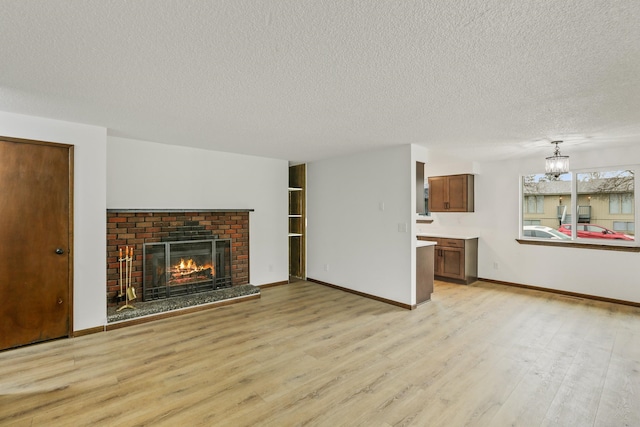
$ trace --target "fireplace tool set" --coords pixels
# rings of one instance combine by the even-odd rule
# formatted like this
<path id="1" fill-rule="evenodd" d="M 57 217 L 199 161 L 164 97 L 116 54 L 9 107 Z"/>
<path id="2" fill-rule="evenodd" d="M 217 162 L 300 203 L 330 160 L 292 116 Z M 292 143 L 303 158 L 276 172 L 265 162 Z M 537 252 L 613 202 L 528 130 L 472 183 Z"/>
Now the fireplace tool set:
<path id="1" fill-rule="evenodd" d="M 136 299 L 136 295 L 135 290 L 131 283 L 133 254 L 133 247 L 129 248 L 128 245 L 125 250 L 125 255 L 123 258 L 123 252 L 121 247 L 119 251 L 119 272 L 120 276 L 119 279 L 120 291 L 118 297 L 119 298 L 125 297 L 125 304 L 117 309 L 118 312 L 126 308 L 135 309 L 135 307 L 129 303 Z M 124 272 L 123 269 L 123 261 L 124 263 Z M 124 283 L 124 292 L 123 289 L 123 281 Z M 124 282 L 123 279 L 123 274 L 124 276 Z"/>

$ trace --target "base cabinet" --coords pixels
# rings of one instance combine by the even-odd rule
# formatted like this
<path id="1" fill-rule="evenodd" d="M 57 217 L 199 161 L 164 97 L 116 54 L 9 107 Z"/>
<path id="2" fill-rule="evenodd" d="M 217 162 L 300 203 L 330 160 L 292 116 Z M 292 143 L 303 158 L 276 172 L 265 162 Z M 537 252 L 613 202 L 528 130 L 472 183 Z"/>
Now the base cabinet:
<path id="1" fill-rule="evenodd" d="M 456 279 L 464 279 L 465 274 L 464 265 L 464 249 L 447 247 L 442 247 L 437 250 L 437 261 L 434 273 L 435 275 L 448 277 Z"/>
<path id="2" fill-rule="evenodd" d="M 437 243 L 434 254 L 434 275 L 441 280 L 450 281 L 467 284 L 472 283 L 477 280 L 477 256 L 478 238 L 473 238 L 465 239 L 419 236 L 419 240 L 433 241 Z"/>
<path id="3" fill-rule="evenodd" d="M 419 304 L 430 300 L 433 292 L 434 266 L 434 250 L 435 246 L 416 247 L 416 303 Z"/>

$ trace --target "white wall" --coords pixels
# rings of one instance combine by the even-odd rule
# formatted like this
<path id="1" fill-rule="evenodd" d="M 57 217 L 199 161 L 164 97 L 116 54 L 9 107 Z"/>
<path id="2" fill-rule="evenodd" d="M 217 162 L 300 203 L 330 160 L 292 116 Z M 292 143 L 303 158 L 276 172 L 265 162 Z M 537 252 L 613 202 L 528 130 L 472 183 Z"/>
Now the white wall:
<path id="1" fill-rule="evenodd" d="M 413 167 L 411 146 L 405 146 L 369 152 L 310 163 L 307 166 L 307 277 L 405 304 L 415 304 L 415 260 L 415 238 L 412 229 L 415 207 L 415 163 Z M 406 226 L 406 231 L 399 232 L 399 226 Z"/>
<path id="2" fill-rule="evenodd" d="M 74 330 L 80 330 L 102 325 L 106 322 L 105 284 L 106 280 L 106 129 L 104 128 L 4 112 L 0 112 L 0 135 L 4 136 L 68 144 L 74 145 L 74 305 Z"/>
<path id="3" fill-rule="evenodd" d="M 288 231 L 287 214 L 288 162 L 283 160 L 211 151 L 108 136 L 107 153 L 107 208 L 115 209 L 255 209 L 250 214 L 250 283 L 256 285 L 266 284 L 288 280 Z"/>
<path id="4" fill-rule="evenodd" d="M 479 277 L 630 301 L 640 302 L 638 253 L 522 245 L 515 241 L 518 234 L 518 175 L 540 172 L 544 159 L 538 155 L 528 159 L 495 163 L 440 163 L 435 156 L 422 158 L 423 152 L 409 145 L 312 163 L 307 170 L 308 237 L 307 276 L 362 292 L 407 304 L 415 304 L 415 276 L 414 231 L 479 234 Z M 102 325 L 106 322 L 105 286 L 106 280 L 106 208 L 239 208 L 256 209 L 250 216 L 250 282 L 258 285 L 286 280 L 288 276 L 287 202 L 288 168 L 286 161 L 172 146 L 106 136 L 105 128 L 9 113 L 0 112 L 0 136 L 74 144 L 74 331 Z M 426 176 L 453 173 L 475 173 L 475 213 L 433 214 L 434 224 L 415 226 L 415 160 L 427 162 Z M 640 146 L 627 149 L 570 153 L 572 169 L 640 163 Z M 200 191 L 197 182 L 211 182 L 211 188 Z M 216 183 L 232 184 L 228 189 L 220 190 Z M 398 224 L 407 224 L 407 232 L 398 232 Z M 167 171 L 175 172 L 179 179 L 170 176 Z M 384 212 L 378 208 L 384 202 Z"/>
<path id="5" fill-rule="evenodd" d="M 416 236 L 418 229 L 416 221 L 417 215 L 424 212 L 422 206 L 418 213 L 416 196 L 418 192 L 423 196 L 424 182 L 420 188 L 416 188 L 417 183 L 416 181 L 418 162 L 425 165 L 428 158 L 428 151 L 425 147 L 416 145 L 411 145 L 411 158 L 410 162 L 411 166 L 411 194 L 413 195 L 411 199 L 411 212 L 414 219 L 410 223 L 410 232 L 411 236 Z M 417 253 L 415 248 L 411 248 L 411 265 L 410 269 L 411 275 L 411 305 L 416 304 L 416 282 L 417 278 L 416 273 L 416 269 L 417 261 L 416 257 Z M 417 242 L 417 238 L 415 238 L 412 243 L 414 247 Z"/>
<path id="6" fill-rule="evenodd" d="M 418 225 L 422 232 L 451 232 L 459 234 L 479 234 L 479 277 L 634 302 L 640 302 L 640 289 L 637 279 L 640 275 L 639 253 L 586 249 L 523 245 L 517 243 L 519 214 L 519 175 L 539 173 L 544 169 L 544 156 L 537 155 L 525 159 L 479 164 L 472 170 L 462 170 L 458 167 L 450 167 L 451 173 L 475 172 L 475 213 L 433 213 L 434 223 L 427 225 Z M 601 150 L 585 152 L 563 153 L 570 155 L 571 169 L 577 169 L 602 166 L 616 166 L 640 163 L 640 146 L 621 150 Z M 427 162 L 426 175 L 432 175 L 445 173 L 436 159 L 431 159 L 432 169 Z"/>

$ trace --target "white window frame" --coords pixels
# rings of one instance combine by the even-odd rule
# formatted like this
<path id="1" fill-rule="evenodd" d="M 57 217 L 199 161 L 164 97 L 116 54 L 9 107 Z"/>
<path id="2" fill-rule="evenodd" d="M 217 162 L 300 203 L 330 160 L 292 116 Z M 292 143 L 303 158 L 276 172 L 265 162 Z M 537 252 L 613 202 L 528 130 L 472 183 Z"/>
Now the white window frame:
<path id="1" fill-rule="evenodd" d="M 603 245 L 610 246 L 629 246 L 636 247 L 640 246 L 640 236 L 635 235 L 633 241 L 599 239 L 581 238 L 577 239 L 577 229 L 578 213 L 577 174 L 595 172 L 606 172 L 616 170 L 629 170 L 634 172 L 634 187 L 633 196 L 634 200 L 633 207 L 634 219 L 633 223 L 636 231 L 640 222 L 640 190 L 638 186 L 640 176 L 640 165 L 624 165 L 622 166 L 614 166 L 577 169 L 568 173 L 571 175 L 571 207 L 569 211 L 573 213 L 571 216 L 571 240 L 561 241 L 560 242 L 571 244 L 579 243 Z M 520 195 L 519 200 L 519 239 L 528 240 L 544 240 L 538 238 L 528 237 L 524 236 L 523 230 L 525 194 L 524 193 L 524 176 L 539 174 L 543 172 L 536 172 L 529 174 L 519 175 L 519 191 Z"/>

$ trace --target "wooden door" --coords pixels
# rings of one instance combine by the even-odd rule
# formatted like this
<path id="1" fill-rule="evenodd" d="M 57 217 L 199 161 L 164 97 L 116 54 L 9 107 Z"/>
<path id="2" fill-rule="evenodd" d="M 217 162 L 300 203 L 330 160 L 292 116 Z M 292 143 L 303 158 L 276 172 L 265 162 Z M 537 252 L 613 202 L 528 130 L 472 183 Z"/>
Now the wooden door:
<path id="1" fill-rule="evenodd" d="M 443 212 L 447 210 L 446 208 L 448 199 L 446 180 L 446 177 L 443 176 L 439 177 L 434 177 L 428 178 L 429 192 L 429 198 L 428 202 L 429 208 L 429 212 Z"/>
<path id="2" fill-rule="evenodd" d="M 2 299 L 0 306 L 0 350 L 67 336 L 71 331 L 71 212 L 71 168 L 72 146 L 4 138 L 0 138 L 0 295 Z"/>

